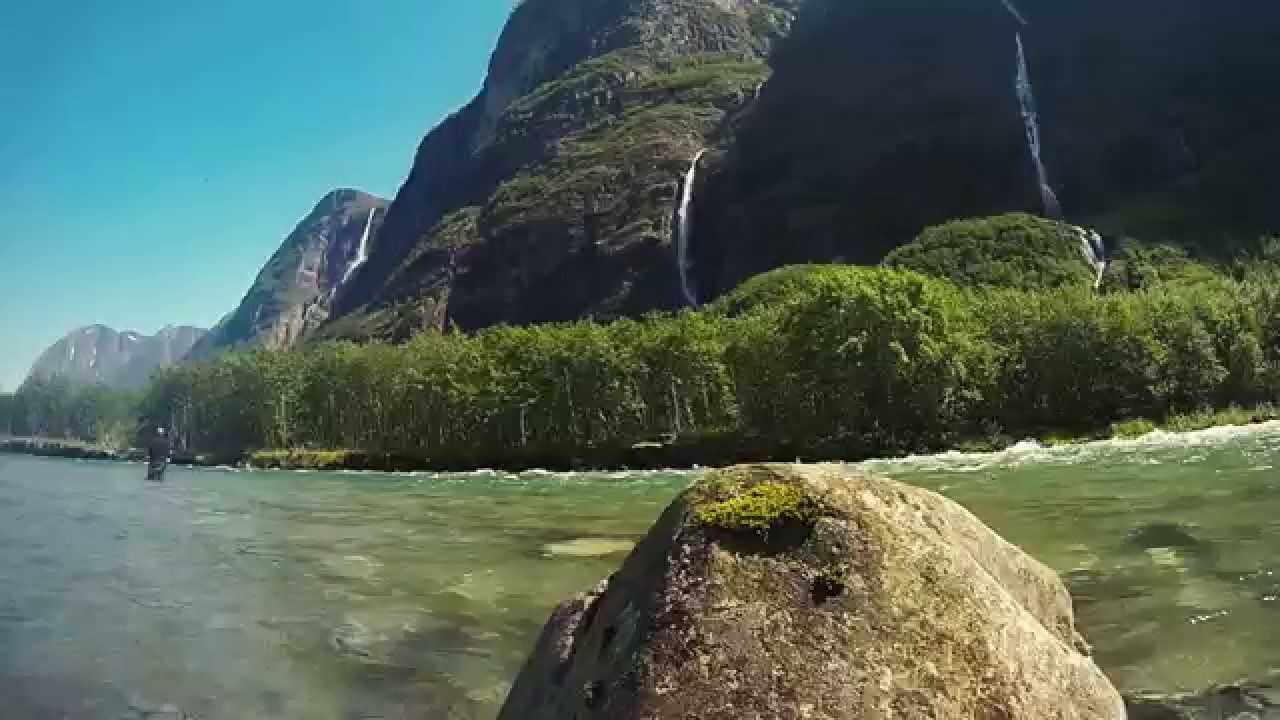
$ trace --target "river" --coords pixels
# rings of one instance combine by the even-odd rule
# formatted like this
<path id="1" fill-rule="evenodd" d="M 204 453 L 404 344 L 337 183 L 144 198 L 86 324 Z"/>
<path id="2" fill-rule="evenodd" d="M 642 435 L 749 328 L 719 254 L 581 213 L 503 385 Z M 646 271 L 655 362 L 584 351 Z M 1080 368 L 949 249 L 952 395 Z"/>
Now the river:
<path id="1" fill-rule="evenodd" d="M 13 718 L 365 718 L 491 719 L 551 607 L 565 596 L 592 586 L 614 569 L 628 548 L 693 474 L 515 475 L 481 473 L 456 476 L 246 472 L 172 469 L 165 484 L 145 484 L 141 466 L 0 456 L 0 694 Z M 1280 425 L 1046 450 L 1029 445 L 992 455 L 951 455 L 867 464 L 871 469 L 938 490 L 967 505 L 994 528 L 1064 574 L 1076 597 L 1080 620 L 1100 663 L 1122 689 L 1191 689 L 1280 667 L 1280 579 L 1271 574 L 1280 557 Z"/>

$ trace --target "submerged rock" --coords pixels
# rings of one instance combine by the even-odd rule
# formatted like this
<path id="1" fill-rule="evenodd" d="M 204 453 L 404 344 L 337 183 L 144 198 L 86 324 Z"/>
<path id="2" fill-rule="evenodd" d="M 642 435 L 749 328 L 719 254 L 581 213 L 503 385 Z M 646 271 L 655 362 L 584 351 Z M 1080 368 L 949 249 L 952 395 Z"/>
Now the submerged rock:
<path id="1" fill-rule="evenodd" d="M 591 593 L 568 601 L 554 612 L 507 699 L 499 720 L 779 718 L 886 720 L 890 718 L 1117 719 L 1124 717 L 1123 701 L 1090 658 L 1074 625 L 1070 597 L 1057 575 L 991 531 L 962 507 L 933 493 L 890 481 L 858 476 L 839 466 L 752 466 L 713 473 L 677 500 L 626 560 L 621 570 Z"/>
<path id="2" fill-rule="evenodd" d="M 543 546 L 543 554 L 550 557 L 600 557 L 625 553 L 633 549 L 636 544 L 632 541 L 615 538 L 599 537 L 585 537 L 566 541 L 547 544 Z"/>
<path id="3" fill-rule="evenodd" d="M 120 720 L 192 720 L 192 716 L 185 713 L 176 705 L 171 703 L 157 704 L 149 702 L 140 696 L 134 695 L 129 702 L 129 713 L 122 716 Z"/>
<path id="4" fill-rule="evenodd" d="M 1195 528 L 1177 523 L 1151 523 L 1139 526 L 1129 533 L 1127 540 L 1132 547 L 1144 550 L 1154 564 L 1162 567 L 1180 569 L 1194 564 L 1202 569 L 1211 567 L 1216 563 L 1218 556 L 1218 549 L 1213 542 L 1197 537 Z"/>
<path id="5" fill-rule="evenodd" d="M 1204 547 L 1208 544 L 1195 537 L 1190 528 L 1177 523 L 1150 523 L 1138 527 L 1129 534 L 1128 539 L 1131 544 L 1142 549 L 1156 549 L 1160 548 L 1175 549 L 1198 549 Z"/>
<path id="6" fill-rule="evenodd" d="M 1272 682 L 1253 685 L 1237 685 L 1216 687 L 1202 694 L 1165 695 L 1152 693 L 1143 693 L 1131 695 L 1125 698 L 1129 720 L 1280 720 L 1280 687 Z"/>

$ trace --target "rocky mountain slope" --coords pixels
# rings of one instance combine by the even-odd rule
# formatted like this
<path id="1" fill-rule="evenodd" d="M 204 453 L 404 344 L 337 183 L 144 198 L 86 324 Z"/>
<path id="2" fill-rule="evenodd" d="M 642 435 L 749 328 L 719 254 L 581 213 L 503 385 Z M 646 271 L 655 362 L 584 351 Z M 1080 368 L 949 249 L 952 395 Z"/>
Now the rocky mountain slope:
<path id="1" fill-rule="evenodd" d="M 691 176 L 687 283 L 703 301 L 764 270 L 799 261 L 877 262 L 926 227 L 956 218 L 1045 209 L 1028 143 L 1028 117 L 1035 117 L 1047 179 L 1070 220 L 1112 233 L 1224 252 L 1280 228 L 1280 207 L 1269 198 L 1280 154 L 1280 87 L 1270 80 L 1280 68 L 1280 6 L 1249 0 L 1206 5 L 1195 0 L 1086 0 L 1069 4 L 1048 0 L 747 0 L 527 0 L 512 13 L 479 96 L 427 135 L 370 254 L 319 336 L 402 338 L 422 330 L 626 315 L 685 305 L 673 239 L 683 180 Z M 1020 42 L 1038 107 L 1021 102 L 1016 88 Z M 690 162 L 704 147 L 710 150 L 690 173 Z"/>
<path id="2" fill-rule="evenodd" d="M 104 384 L 118 388 L 135 388 L 143 386 L 154 371 L 181 361 L 208 331 L 188 326 L 166 327 L 153 336 L 145 336 L 133 331 L 120 332 L 100 324 L 75 330 L 54 344 L 39 357 L 30 372 L 31 377 L 46 379 L 58 376 L 78 385 Z"/>
<path id="3" fill-rule="evenodd" d="M 223 349 L 240 346 L 258 346 L 277 349 L 289 346 L 328 319 L 332 302 L 342 293 L 357 270 L 369 257 L 378 230 L 386 216 L 387 201 L 357 190 L 339 189 L 327 194 L 286 239 L 262 270 L 238 307 L 222 321 L 193 350 L 192 357 L 198 359 Z"/>
<path id="4" fill-rule="evenodd" d="M 374 253 L 337 309 L 346 318 L 323 334 L 396 336 L 451 325 L 474 328 L 505 321 L 519 323 L 638 313 L 651 308 L 676 306 L 679 298 L 670 246 L 672 202 L 692 156 L 712 138 L 725 134 L 735 114 L 750 103 L 768 71 L 763 58 L 790 26 L 795 0 L 528 0 L 513 12 L 492 59 L 489 75 L 478 97 L 426 136 L 408 179 L 391 206 Z"/>
<path id="5" fill-rule="evenodd" d="M 1154 3 L 1143 0 L 1013 0 L 1017 6 L 993 0 L 812 0 L 800 14 L 790 38 L 769 59 L 774 73 L 756 108 L 730 143 L 709 159 L 704 185 L 698 187 L 696 266 L 708 292 L 722 292 L 750 276 L 785 263 L 824 261 L 872 263 L 928 226 L 954 219 L 1016 211 L 1044 212 L 1015 83 L 1020 37 L 1035 98 L 1047 179 L 1069 221 L 1098 228 L 1105 234 L 1189 245 L 1201 254 L 1228 254 L 1261 235 L 1280 232 L 1280 206 L 1267 194 L 1280 178 L 1280 87 L 1270 80 L 1280 68 L 1280 5 L 1245 0 L 1211 5 L 1189 0 Z"/>

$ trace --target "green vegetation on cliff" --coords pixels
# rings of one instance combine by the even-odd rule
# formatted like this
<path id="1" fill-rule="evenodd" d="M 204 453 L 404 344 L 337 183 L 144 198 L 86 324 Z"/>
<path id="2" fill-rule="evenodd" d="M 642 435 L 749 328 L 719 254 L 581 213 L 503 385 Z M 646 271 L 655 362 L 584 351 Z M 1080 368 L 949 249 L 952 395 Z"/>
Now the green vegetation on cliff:
<path id="1" fill-rule="evenodd" d="M 442 330 L 453 323 L 469 331 L 505 322 L 519 324 L 572 319 L 588 314 L 598 317 L 639 316 L 649 309 L 670 307 L 679 295 L 671 280 L 667 250 L 675 185 L 696 153 L 726 131 L 735 112 L 747 105 L 770 70 L 765 63 L 740 53 L 700 52 L 666 59 L 625 47 L 584 62 L 527 93 L 503 112 L 484 151 L 485 162 L 502 169 L 484 191 L 470 196 L 414 241 L 398 268 L 387 277 L 381 302 L 332 323 L 320 333 L 326 338 L 402 340 L 424 329 Z"/>
<path id="2" fill-rule="evenodd" d="M 1011 214 L 998 217 L 955 221 L 927 229 L 913 242 L 899 248 L 888 255 L 884 263 L 890 267 L 912 270 L 967 286 L 989 286 L 1018 288 L 1026 290 L 1065 287 L 1091 287 L 1095 280 L 1094 272 L 1083 255 L 1080 237 L 1069 227 L 1056 222 L 1024 214 Z"/>

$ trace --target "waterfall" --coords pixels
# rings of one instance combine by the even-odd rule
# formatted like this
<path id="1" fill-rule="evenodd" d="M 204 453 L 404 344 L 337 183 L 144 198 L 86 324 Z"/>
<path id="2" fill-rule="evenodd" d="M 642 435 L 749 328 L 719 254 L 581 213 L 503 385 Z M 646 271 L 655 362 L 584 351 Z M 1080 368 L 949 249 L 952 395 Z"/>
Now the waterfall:
<path id="1" fill-rule="evenodd" d="M 1042 145 L 1038 111 L 1027 62 L 1021 32 L 1015 34 L 1017 47 L 1017 61 L 1018 65 L 1015 86 L 1021 109 L 1029 150 L 1036 169 L 1038 185 L 1045 215 L 1053 219 L 1062 219 L 1062 211 L 1057 198 L 1049 184 L 1047 171 L 1042 159 Z"/>
<path id="2" fill-rule="evenodd" d="M 1103 280 L 1104 273 L 1108 266 L 1108 254 L 1102 237 L 1096 230 L 1088 229 L 1073 225 L 1068 227 L 1079 237 L 1082 252 L 1095 272 L 1095 289 L 1100 288 Z"/>
<path id="3" fill-rule="evenodd" d="M 689 306 L 697 308 L 701 305 L 690 279 L 690 261 L 688 255 L 693 226 L 691 215 L 698 164 L 708 150 L 702 149 L 694 157 L 684 180 L 676 216 L 676 247 L 678 275 L 682 294 Z"/>
<path id="4" fill-rule="evenodd" d="M 1042 143 L 1038 109 L 1032 84 L 1021 31 L 1015 33 L 1017 51 L 1017 69 L 1015 81 L 1015 89 L 1019 102 L 1029 150 L 1036 169 L 1038 189 L 1041 197 L 1044 214 L 1048 217 L 1060 220 L 1063 216 L 1060 204 L 1049 183 L 1048 176 L 1042 157 Z M 1020 27 L 1027 27 L 1029 23 L 1012 0 L 1000 0 Z"/>
<path id="5" fill-rule="evenodd" d="M 375 206 L 370 212 L 357 251 L 357 253 L 348 266 L 338 286 L 344 286 L 356 270 L 364 264 L 368 259 L 368 245 L 370 237 L 372 225 L 377 209 Z"/>
<path id="6" fill-rule="evenodd" d="M 1015 33 L 1017 51 L 1017 68 L 1015 82 L 1015 90 L 1020 106 L 1028 148 L 1036 169 L 1038 189 L 1041 196 L 1044 214 L 1049 218 L 1062 222 L 1064 217 L 1060 203 L 1049 183 L 1047 171 L 1042 158 L 1042 143 L 1038 109 L 1032 84 L 1021 31 Z M 1064 226 L 1078 237 L 1082 252 L 1095 273 L 1095 290 L 1101 287 L 1105 271 L 1108 266 L 1108 253 L 1101 235 L 1097 231 L 1072 225 Z M 1030 25 L 1012 0 L 1000 0 L 1005 8 L 1021 28 Z"/>
<path id="7" fill-rule="evenodd" d="M 1027 26 L 1028 24 L 1024 17 L 1011 0 L 1001 0 L 1004 6 L 1008 11 L 1021 26 Z"/>

